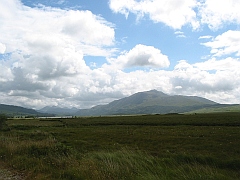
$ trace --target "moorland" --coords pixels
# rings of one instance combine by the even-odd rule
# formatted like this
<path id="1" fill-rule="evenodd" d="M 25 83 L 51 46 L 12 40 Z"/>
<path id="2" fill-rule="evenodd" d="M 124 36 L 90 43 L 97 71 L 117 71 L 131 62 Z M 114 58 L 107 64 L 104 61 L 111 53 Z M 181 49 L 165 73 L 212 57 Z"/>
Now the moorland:
<path id="1" fill-rule="evenodd" d="M 59 179 L 105 179 L 197 179 L 224 179 L 240 179 L 240 113 L 220 113 L 198 114 L 180 114 L 120 116 L 82 117 L 67 119 L 40 119 L 36 118 L 22 119 L 7 119 L 4 127 L 0 131 L 0 161 L 5 167 L 23 173 L 26 179 Z"/>

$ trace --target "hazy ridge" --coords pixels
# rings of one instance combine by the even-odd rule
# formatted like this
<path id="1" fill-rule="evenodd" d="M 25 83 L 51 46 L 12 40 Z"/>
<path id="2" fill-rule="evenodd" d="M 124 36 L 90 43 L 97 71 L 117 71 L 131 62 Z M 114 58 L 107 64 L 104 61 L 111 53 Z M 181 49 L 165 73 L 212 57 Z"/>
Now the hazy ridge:
<path id="1" fill-rule="evenodd" d="M 232 104 L 220 104 L 205 98 L 194 96 L 172 95 L 168 95 L 160 91 L 154 90 L 149 90 L 151 91 L 139 92 L 134 94 L 128 97 L 113 101 L 108 104 L 104 105 L 98 105 L 93 107 L 89 109 L 82 109 L 63 107 L 51 106 L 47 106 L 39 110 L 35 110 L 16 106 L 0 104 L 0 113 L 8 114 L 12 116 L 17 115 L 45 116 L 61 116 L 65 115 L 80 116 L 90 116 L 113 115 L 118 115 L 141 114 L 157 114 L 180 113 L 198 113 L 221 112 L 240 112 L 240 105 Z"/>

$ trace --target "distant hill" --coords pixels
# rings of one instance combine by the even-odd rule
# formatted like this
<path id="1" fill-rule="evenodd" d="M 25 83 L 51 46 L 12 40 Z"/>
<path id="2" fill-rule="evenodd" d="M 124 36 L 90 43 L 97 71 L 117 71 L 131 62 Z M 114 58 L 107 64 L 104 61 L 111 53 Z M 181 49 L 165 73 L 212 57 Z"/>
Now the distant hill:
<path id="1" fill-rule="evenodd" d="M 65 108 L 54 106 L 48 106 L 41 109 L 37 111 L 32 109 L 25 108 L 18 106 L 0 104 L 0 114 L 5 114 L 9 116 L 53 116 L 57 115 L 60 116 L 64 115 L 85 116 L 116 115 L 120 115 L 143 114 L 157 114 L 180 113 L 199 113 L 222 112 L 240 112 L 240 105 L 228 104 L 219 104 L 210 100 L 200 97 L 194 96 L 168 95 L 156 90 L 150 90 L 152 91 L 140 92 L 127 97 L 117 100 L 105 105 L 99 105 L 89 109 Z"/>
<path id="2" fill-rule="evenodd" d="M 9 116 L 49 116 L 49 114 L 46 114 L 40 113 L 32 109 L 25 108 L 18 106 L 10 105 L 0 104 L 0 114 L 5 114 Z"/>
<path id="3" fill-rule="evenodd" d="M 76 113 L 76 112 L 80 110 L 76 108 L 63 108 L 56 106 L 47 106 L 39 110 L 38 111 L 38 112 L 45 113 L 53 114 L 58 115 L 72 115 Z"/>
<path id="4" fill-rule="evenodd" d="M 214 107 L 219 104 L 217 103 L 201 97 L 193 96 L 187 96 L 177 95 L 171 96 L 159 91 L 155 90 L 150 90 L 152 91 L 139 92 L 128 97 L 123 98 L 112 102 L 106 105 L 102 105 L 96 106 L 90 109 L 82 109 L 77 112 L 76 115 L 83 116 L 109 115 L 138 114 L 157 114 L 178 113 L 182 113 L 196 110 L 204 108 Z"/>
<path id="5" fill-rule="evenodd" d="M 227 112 L 240 112 L 240 105 L 238 104 L 219 104 L 211 107 L 205 108 L 204 108 L 188 112 L 191 113 L 212 113 Z"/>

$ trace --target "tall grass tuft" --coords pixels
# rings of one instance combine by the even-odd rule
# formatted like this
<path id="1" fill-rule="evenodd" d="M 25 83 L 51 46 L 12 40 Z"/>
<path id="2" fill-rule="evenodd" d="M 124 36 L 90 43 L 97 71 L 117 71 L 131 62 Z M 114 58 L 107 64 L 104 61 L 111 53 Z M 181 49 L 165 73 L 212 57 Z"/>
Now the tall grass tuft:
<path id="1" fill-rule="evenodd" d="M 126 148 L 116 151 L 104 151 L 90 152 L 86 154 L 80 154 L 76 151 L 58 142 L 56 139 L 49 135 L 45 134 L 46 138 L 35 141 L 28 139 L 21 140 L 21 138 L 10 135 L 8 136 L 0 136 L 0 157 L 2 161 L 6 161 L 13 168 L 26 173 L 27 179 L 69 179 L 73 180 L 90 179 L 97 180 L 132 179 L 148 180 L 149 179 L 194 179 L 198 180 L 213 179 L 232 179 L 225 176 L 214 166 L 205 164 L 196 159 L 191 158 L 188 160 L 183 156 L 163 158 L 158 158 L 141 151 L 133 151 Z"/>
<path id="2" fill-rule="evenodd" d="M 194 179 L 198 180 L 213 179 L 232 179 L 225 176 L 213 165 L 208 165 L 195 158 L 188 158 L 184 156 L 162 158 L 158 158 L 141 151 L 133 151 L 126 148 L 116 151 L 104 151 L 90 152 L 86 154 L 80 154 L 76 151 L 60 143 L 50 135 L 44 133 L 45 139 L 41 138 L 39 140 L 23 139 L 12 135 L 6 136 L 0 136 L 0 157 L 2 161 L 6 161 L 13 168 L 26 173 L 27 179 L 69 179 L 73 180 L 90 179 L 96 180 L 135 179 L 143 180 L 156 179 Z"/>
<path id="3" fill-rule="evenodd" d="M 66 146 L 60 143 L 54 138 L 52 136 L 48 136 L 44 139 L 38 140 L 25 139 L 23 140 L 20 138 L 13 135 L 9 135 L 7 136 L 0 136 L 0 160 L 6 162 L 11 168 L 19 170 L 26 173 L 27 179 L 64 179 L 67 171 L 72 171 L 71 168 L 76 168 L 79 166 L 79 162 L 77 161 L 76 154 L 73 150 Z M 77 174 L 74 175 L 77 176 Z"/>
<path id="4" fill-rule="evenodd" d="M 156 179 L 156 180 L 163 179 L 194 179 L 198 180 L 213 179 L 230 179 L 218 172 L 217 168 L 211 166 L 199 164 L 198 162 L 192 162 L 191 164 L 185 163 L 178 163 L 177 159 L 171 158 L 156 158 L 146 153 L 139 151 L 134 151 L 123 149 L 118 151 L 112 152 L 96 152 L 87 154 L 82 160 L 80 168 L 84 175 L 88 179 L 104 179 L 108 180 L 117 179 L 139 179 L 143 180 Z"/>

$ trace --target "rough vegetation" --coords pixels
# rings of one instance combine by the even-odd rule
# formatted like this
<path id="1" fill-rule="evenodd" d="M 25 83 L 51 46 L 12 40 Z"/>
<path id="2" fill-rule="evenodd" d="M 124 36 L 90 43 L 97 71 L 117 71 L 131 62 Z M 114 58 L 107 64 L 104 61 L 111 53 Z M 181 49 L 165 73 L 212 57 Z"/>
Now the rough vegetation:
<path id="1" fill-rule="evenodd" d="M 239 148 L 240 138 L 240 113 L 221 113 L 219 114 L 204 114 L 182 115 L 175 114 L 163 115 L 127 116 L 105 117 L 96 117 L 69 119 L 18 119 L 6 120 L 11 131 L 2 131 L 0 135 L 0 160 L 4 166 L 19 172 L 24 173 L 26 179 L 95 179 L 185 179 L 240 179 L 240 153 Z"/>

